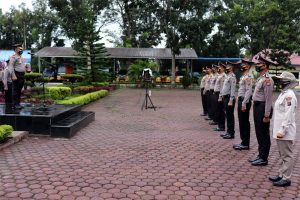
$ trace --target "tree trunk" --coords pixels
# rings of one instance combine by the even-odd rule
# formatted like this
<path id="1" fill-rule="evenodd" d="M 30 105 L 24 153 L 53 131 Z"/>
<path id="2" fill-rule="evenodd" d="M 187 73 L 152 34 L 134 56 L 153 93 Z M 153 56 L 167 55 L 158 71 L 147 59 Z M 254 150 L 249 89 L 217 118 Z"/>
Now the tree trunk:
<path id="1" fill-rule="evenodd" d="M 172 71 L 171 84 L 174 85 L 175 85 L 175 69 L 176 71 L 175 66 L 175 54 L 172 50 Z"/>

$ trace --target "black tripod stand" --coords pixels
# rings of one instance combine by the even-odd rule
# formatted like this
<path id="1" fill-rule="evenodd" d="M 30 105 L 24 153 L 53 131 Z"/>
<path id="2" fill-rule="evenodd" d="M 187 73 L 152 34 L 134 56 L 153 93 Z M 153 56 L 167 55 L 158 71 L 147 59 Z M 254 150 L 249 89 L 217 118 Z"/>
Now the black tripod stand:
<path id="1" fill-rule="evenodd" d="M 149 109 L 154 109 L 154 111 L 156 111 L 155 107 L 150 97 L 149 92 L 149 81 L 145 81 L 145 98 L 142 105 L 141 109 L 142 111 L 145 106 L 145 109 L 151 108 Z M 149 101 L 151 105 L 152 106 L 148 106 L 148 99 Z"/>

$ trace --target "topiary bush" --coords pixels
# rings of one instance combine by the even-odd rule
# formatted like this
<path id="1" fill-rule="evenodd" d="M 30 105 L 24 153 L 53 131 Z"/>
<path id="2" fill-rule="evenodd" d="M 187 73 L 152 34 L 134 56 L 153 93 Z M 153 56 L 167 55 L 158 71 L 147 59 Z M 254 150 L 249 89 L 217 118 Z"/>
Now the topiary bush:
<path id="1" fill-rule="evenodd" d="M 76 74 L 67 74 L 60 76 L 65 80 L 66 80 L 71 83 L 74 84 L 72 83 L 78 82 L 82 82 L 84 78 L 82 75 Z"/>
<path id="2" fill-rule="evenodd" d="M 72 92 L 71 88 L 67 87 L 47 87 L 46 90 L 50 95 L 50 97 L 54 100 L 61 100 L 68 96 L 70 96 Z"/>
<path id="3" fill-rule="evenodd" d="M 102 90 L 98 91 L 90 93 L 80 96 L 72 98 L 65 100 L 59 100 L 55 102 L 58 104 L 75 104 L 84 105 L 101 98 L 107 95 L 108 93 L 108 91 L 106 90 Z"/>
<path id="4" fill-rule="evenodd" d="M 193 81 L 191 77 L 187 74 L 187 73 L 183 76 L 182 81 L 183 88 L 187 88 L 191 85 Z"/>
<path id="5" fill-rule="evenodd" d="M 9 125 L 0 125 L 0 142 L 4 140 L 8 137 L 11 136 L 11 135 L 13 131 L 13 127 Z"/>

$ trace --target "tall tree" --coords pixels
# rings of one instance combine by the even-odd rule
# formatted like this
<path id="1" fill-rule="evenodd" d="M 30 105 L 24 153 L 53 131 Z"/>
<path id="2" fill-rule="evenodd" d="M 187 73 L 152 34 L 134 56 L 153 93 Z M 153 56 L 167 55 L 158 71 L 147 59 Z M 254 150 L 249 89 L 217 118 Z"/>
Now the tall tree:
<path id="1" fill-rule="evenodd" d="M 77 0 L 49 0 L 50 7 L 56 10 L 58 15 L 61 19 L 61 25 L 67 37 L 73 40 L 74 49 L 78 51 L 85 61 L 86 65 L 81 67 L 86 68 L 87 72 L 87 78 L 90 78 L 89 81 L 95 82 L 97 76 L 93 73 L 100 73 L 99 69 L 105 65 L 98 62 L 103 59 L 97 59 L 103 57 L 103 44 L 99 42 L 101 38 L 100 35 L 100 29 L 97 25 L 99 20 L 98 18 L 101 14 L 108 4 L 108 0 L 87 0 L 83 1 Z"/>
<path id="2" fill-rule="evenodd" d="M 162 39 L 160 33 L 159 21 L 156 18 L 156 11 L 158 7 L 158 1 L 138 0 L 113 0 L 109 8 L 110 12 L 109 13 L 114 16 L 115 22 L 119 24 L 122 30 L 122 35 L 121 37 L 123 42 L 122 46 L 127 47 L 152 47 L 158 45 Z"/>
<path id="3" fill-rule="evenodd" d="M 48 5 L 48 2 L 43 0 L 35 0 L 33 3 L 33 8 L 31 21 L 32 23 L 31 34 L 32 32 L 33 41 L 37 49 L 40 49 L 44 47 L 51 46 L 53 41 L 54 42 L 55 42 L 59 40 L 59 36 L 62 36 L 62 34 L 59 30 L 59 24 L 60 22 L 58 17 L 55 13 L 51 11 Z"/>

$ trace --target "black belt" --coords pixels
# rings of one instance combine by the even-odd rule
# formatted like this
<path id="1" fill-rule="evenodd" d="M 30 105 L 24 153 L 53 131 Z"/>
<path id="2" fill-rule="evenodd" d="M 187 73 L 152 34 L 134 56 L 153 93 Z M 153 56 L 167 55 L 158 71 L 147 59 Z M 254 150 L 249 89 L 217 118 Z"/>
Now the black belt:
<path id="1" fill-rule="evenodd" d="M 244 99 L 244 97 L 240 96 L 237 98 L 241 101 L 245 100 Z"/>
<path id="2" fill-rule="evenodd" d="M 263 101 L 254 101 L 254 105 L 261 105 L 266 103 Z"/>
<path id="3" fill-rule="evenodd" d="M 225 98 L 226 96 L 226 98 L 230 98 L 230 94 L 222 96 Z"/>

